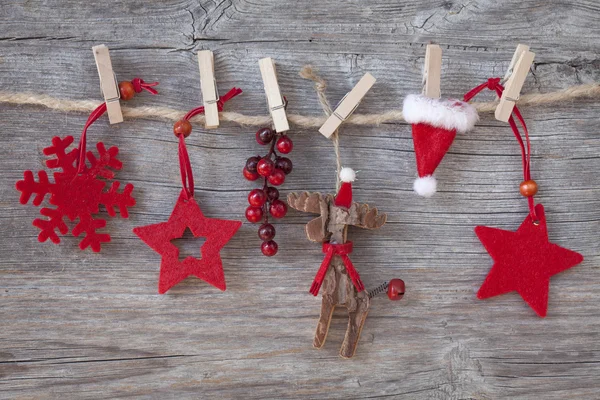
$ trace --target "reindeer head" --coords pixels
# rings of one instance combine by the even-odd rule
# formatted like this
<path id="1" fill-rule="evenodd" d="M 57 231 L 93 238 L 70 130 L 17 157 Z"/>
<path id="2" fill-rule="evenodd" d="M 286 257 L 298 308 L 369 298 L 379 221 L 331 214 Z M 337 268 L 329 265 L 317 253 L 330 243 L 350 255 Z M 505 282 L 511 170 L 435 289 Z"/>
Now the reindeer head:
<path id="1" fill-rule="evenodd" d="M 387 218 L 387 214 L 379 214 L 376 208 L 371 208 L 366 204 L 361 204 L 353 202 L 349 208 L 339 207 L 334 205 L 334 196 L 330 194 L 324 195 L 317 193 L 312 193 L 304 192 L 300 194 L 290 193 L 287 199 L 289 206 L 297 210 L 321 215 L 310 221 L 306 226 L 306 233 L 309 240 L 316 242 L 325 242 L 340 235 L 344 236 L 345 228 L 349 225 L 367 229 L 376 229 L 385 224 Z"/>

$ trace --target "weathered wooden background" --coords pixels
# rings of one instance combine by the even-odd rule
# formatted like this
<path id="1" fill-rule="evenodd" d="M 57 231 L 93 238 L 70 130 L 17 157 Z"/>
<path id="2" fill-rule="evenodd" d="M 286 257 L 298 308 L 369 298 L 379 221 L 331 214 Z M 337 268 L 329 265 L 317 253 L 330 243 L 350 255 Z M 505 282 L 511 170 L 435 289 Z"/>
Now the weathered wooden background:
<path id="1" fill-rule="evenodd" d="M 474 297 L 492 262 L 472 231 L 477 223 L 516 230 L 528 210 L 517 190 L 521 175 L 519 149 L 508 127 L 485 114 L 475 131 L 459 136 L 438 171 L 440 193 L 426 201 L 411 192 L 415 166 L 409 126 L 345 127 L 341 138 L 343 163 L 360 171 L 354 197 L 389 213 L 389 224 L 375 232 L 355 230 L 350 233 L 357 246 L 352 258 L 368 288 L 397 276 L 407 281 L 407 296 L 398 304 L 381 297 L 374 300 L 355 359 L 345 361 L 337 356 L 347 321 L 342 311 L 336 316 L 325 349 L 318 351 L 310 347 L 321 301 L 306 293 L 322 257 L 320 247 L 305 240 L 303 226 L 311 217 L 294 211 L 277 227 L 281 253 L 271 260 L 261 256 L 255 226 L 246 223 L 222 253 L 229 290 L 223 293 L 196 279 L 189 279 L 165 295 L 156 294 L 159 257 L 130 232 L 133 227 L 166 220 L 179 192 L 177 146 L 170 123 L 133 119 L 112 127 L 103 119 L 89 131 L 89 141 L 118 145 L 124 166 L 117 179 L 134 184 L 138 203 L 127 220 L 109 219 L 107 229 L 114 239 L 98 254 L 77 249 L 78 239 L 66 236 L 60 245 L 37 243 L 37 207 L 20 205 L 14 185 L 24 170 L 42 168 L 42 150 L 55 135 L 79 135 L 87 115 L 55 112 L 40 108 L 0 105 L 0 327 L 0 398 L 405 398 L 409 399 L 600 398 L 600 248 L 600 102 L 581 102 L 525 109 L 533 144 L 533 175 L 542 189 L 536 198 L 546 206 L 551 241 L 585 254 L 586 262 L 552 279 L 548 318 L 540 320 L 516 293 L 481 302 Z M 0 89 L 28 91 L 70 99 L 101 99 L 91 46 L 107 44 L 119 79 L 160 80 L 160 96 L 137 96 L 132 105 L 160 105 L 186 110 L 200 104 L 197 49 L 214 49 L 220 92 L 239 85 L 245 92 L 227 108 L 254 115 L 267 113 L 257 59 L 268 55 L 277 59 L 280 82 L 294 114 L 321 115 L 312 84 L 298 77 L 299 68 L 310 62 L 329 83 L 328 96 L 335 104 L 367 70 L 379 79 L 360 107 L 360 112 L 379 112 L 400 107 L 403 96 L 420 90 L 424 44 L 433 39 L 444 47 L 442 94 L 458 96 L 491 76 L 503 75 L 517 43 L 528 43 L 536 53 L 535 69 L 526 82 L 525 93 L 545 92 L 600 80 L 600 2 L 587 0 L 479 1 L 432 0 L 316 1 L 111 1 L 101 2 L 1 0 L 0 12 Z M 253 137 L 255 129 L 228 124 L 208 133 L 197 128 L 188 141 L 202 208 L 208 216 L 243 219 L 247 192 L 254 187 L 240 173 L 246 158 L 260 150 Z M 314 130 L 292 129 L 294 169 L 282 191 L 327 191 L 333 190 L 335 163 L 331 143 Z"/>

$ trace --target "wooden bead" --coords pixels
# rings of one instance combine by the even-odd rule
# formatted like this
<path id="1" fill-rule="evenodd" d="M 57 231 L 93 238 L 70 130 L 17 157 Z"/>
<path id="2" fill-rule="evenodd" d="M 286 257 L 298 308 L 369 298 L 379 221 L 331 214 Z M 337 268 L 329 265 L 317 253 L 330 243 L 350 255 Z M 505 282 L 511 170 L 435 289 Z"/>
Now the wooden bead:
<path id="1" fill-rule="evenodd" d="M 533 180 L 525 180 L 527 181 L 523 181 L 520 185 L 520 193 L 525 197 L 531 197 L 535 195 L 537 193 L 538 189 L 537 183 Z"/>
<path id="2" fill-rule="evenodd" d="M 118 84 L 119 89 L 120 93 L 120 99 L 126 101 L 131 99 L 135 96 L 135 92 L 134 87 L 132 83 L 128 81 L 123 81 Z"/>
<path id="3" fill-rule="evenodd" d="M 182 120 L 177 121 L 174 125 L 173 131 L 176 137 L 177 136 L 178 137 L 183 134 L 185 138 L 186 137 L 187 137 L 191 134 L 192 130 L 192 126 L 190 122 L 182 119 Z"/>

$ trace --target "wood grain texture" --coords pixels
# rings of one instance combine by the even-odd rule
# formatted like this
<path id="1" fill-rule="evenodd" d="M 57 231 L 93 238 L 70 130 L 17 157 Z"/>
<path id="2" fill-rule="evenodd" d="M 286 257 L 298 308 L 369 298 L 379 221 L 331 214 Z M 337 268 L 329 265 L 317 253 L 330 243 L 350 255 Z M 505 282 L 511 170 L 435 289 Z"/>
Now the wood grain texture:
<path id="1" fill-rule="evenodd" d="M 390 303 L 384 296 L 373 299 L 356 356 L 348 361 L 337 356 L 347 320 L 343 312 L 336 313 L 324 349 L 311 348 L 321 302 L 306 293 L 322 255 L 319 248 L 305 239 L 304 226 L 312 216 L 293 211 L 277 227 L 281 253 L 271 260 L 261 256 L 255 227 L 246 223 L 223 251 L 228 290 L 224 293 L 191 278 L 165 295 L 156 295 L 159 257 L 130 232 L 133 227 L 166 220 L 180 191 L 175 142 L 169 123 L 138 120 L 111 126 L 103 119 L 88 131 L 89 141 L 118 145 L 124 166 L 117 179 L 134 184 L 137 202 L 128 220 L 110 220 L 107 229 L 114 239 L 98 254 L 79 251 L 76 238 L 65 237 L 60 245 L 38 244 L 32 223 L 39 209 L 20 205 L 14 186 L 24 170 L 42 168 L 42 151 L 54 135 L 79 134 L 87 116 L 54 112 L 34 107 L 0 106 L 0 398 L 271 398 L 544 399 L 597 398 L 600 385 L 599 235 L 600 229 L 600 103 L 586 101 L 522 110 L 532 132 L 534 177 L 541 188 L 537 199 L 547 207 L 550 240 L 584 254 L 584 263 L 551 279 L 549 317 L 540 320 L 515 293 L 481 302 L 474 297 L 492 262 L 472 231 L 479 224 L 516 229 L 528 210 L 518 191 L 521 173 L 518 146 L 508 127 L 486 116 L 472 133 L 459 136 L 438 170 L 439 193 L 431 199 L 418 198 L 410 189 L 416 172 L 409 127 L 403 123 L 370 128 L 344 127 L 341 139 L 342 163 L 360 171 L 353 195 L 388 214 L 388 223 L 377 232 L 351 228 L 349 234 L 356 246 L 352 259 L 368 289 L 397 276 L 407 282 L 407 296 L 399 303 Z M 213 49 L 220 92 L 237 85 L 245 92 L 226 106 L 248 114 L 268 114 L 257 59 L 275 57 L 280 84 L 292 113 L 322 114 L 311 83 L 297 76 L 300 67 L 311 63 L 328 83 L 328 96 L 333 105 L 368 71 L 378 80 L 361 105 L 360 112 L 378 112 L 399 106 L 404 95 L 419 91 L 425 43 L 433 39 L 443 47 L 442 96 L 458 96 L 489 77 L 503 75 L 517 43 L 528 43 L 536 54 L 533 74 L 526 81 L 524 92 L 544 92 L 600 80 L 600 2 L 592 0 L 497 0 L 247 1 L 118 1 L 100 2 L 3 0 L 0 9 L 0 86 L 4 90 L 40 92 L 71 99 L 101 98 L 91 46 L 106 43 L 119 79 L 141 78 L 160 81 L 160 96 L 135 96 L 134 105 L 150 104 L 189 109 L 200 104 L 196 50 Z M 201 205 L 207 216 L 242 219 L 248 191 L 255 186 L 243 180 L 240 171 L 246 158 L 259 151 L 252 130 L 224 123 L 217 131 L 196 130 L 188 141 Z M 333 191 L 335 162 L 330 142 L 316 131 L 292 129 L 294 170 L 282 191 Z"/>

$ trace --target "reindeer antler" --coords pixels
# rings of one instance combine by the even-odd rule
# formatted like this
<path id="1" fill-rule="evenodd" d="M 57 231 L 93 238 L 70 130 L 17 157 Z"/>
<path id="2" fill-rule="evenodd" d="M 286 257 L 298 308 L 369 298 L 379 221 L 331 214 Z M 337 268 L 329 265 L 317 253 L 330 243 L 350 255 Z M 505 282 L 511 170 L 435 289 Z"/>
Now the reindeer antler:
<path id="1" fill-rule="evenodd" d="M 329 203 L 332 198 L 331 194 L 324 196 L 319 193 L 312 193 L 304 192 L 300 194 L 294 193 L 289 193 L 287 200 L 289 206 L 297 210 L 316 214 L 320 214 L 320 216 L 308 222 L 305 229 L 308 239 L 314 242 L 323 242 L 329 239 L 329 234 L 326 229 L 326 225 L 329 214 Z"/>
<path id="2" fill-rule="evenodd" d="M 378 229 L 386 223 L 387 219 L 387 214 L 378 214 L 377 208 L 370 208 L 368 204 L 353 203 L 353 208 L 356 207 L 356 215 L 357 221 L 352 225 L 367 229 Z"/>
<path id="3" fill-rule="evenodd" d="M 304 192 L 299 194 L 295 193 L 290 193 L 287 198 L 288 204 L 291 207 L 297 210 L 317 214 L 322 214 L 322 204 L 325 200 L 324 196 L 317 192 L 314 193 Z"/>

